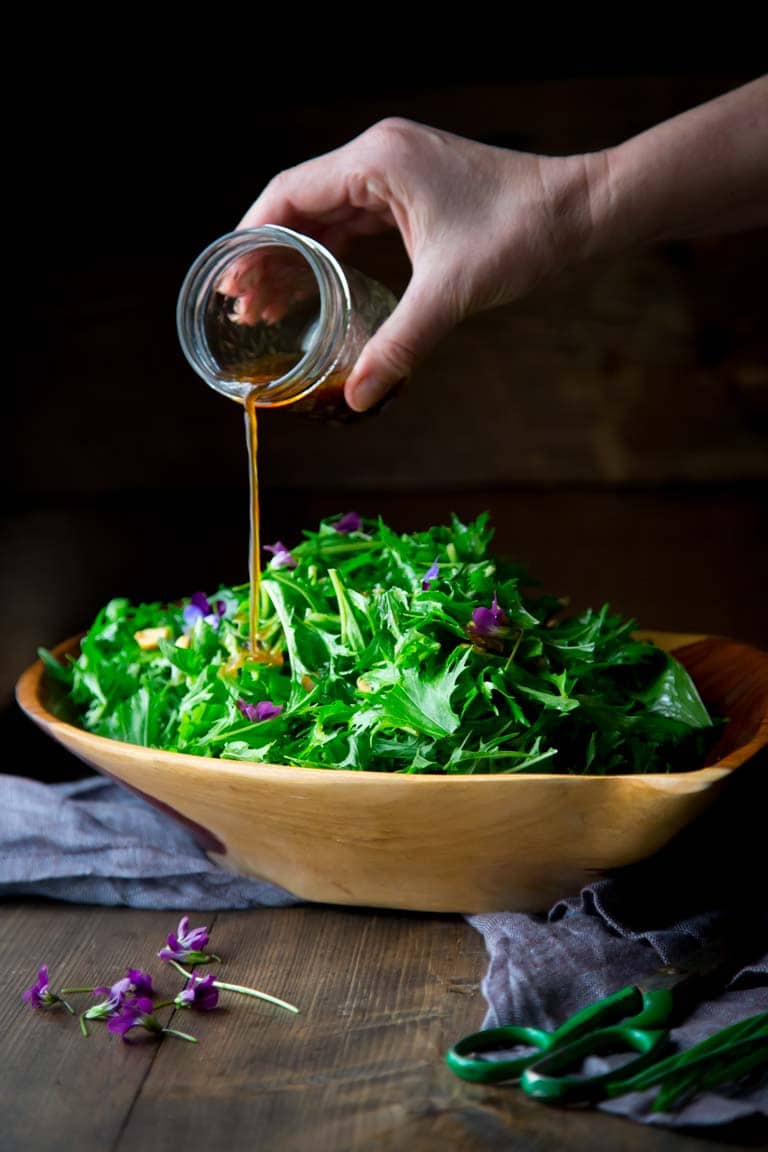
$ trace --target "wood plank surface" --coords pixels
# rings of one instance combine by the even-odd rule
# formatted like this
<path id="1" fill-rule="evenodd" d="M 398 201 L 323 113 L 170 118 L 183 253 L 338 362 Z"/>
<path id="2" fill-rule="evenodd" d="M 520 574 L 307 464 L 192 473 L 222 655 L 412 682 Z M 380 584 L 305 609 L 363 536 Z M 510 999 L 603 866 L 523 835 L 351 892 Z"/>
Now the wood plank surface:
<path id="1" fill-rule="evenodd" d="M 158 989 L 172 996 L 179 984 L 154 955 L 176 923 L 177 913 L 80 907 L 27 901 L 4 906 L 0 945 L 0 1032 L 6 1057 L 0 1093 L 1 1152 L 119 1152 L 195 1148 L 281 1152 L 446 1152 L 489 1152 L 496 1149 L 557 1152 L 599 1147 L 637 1152 L 684 1152 L 721 1146 L 720 1142 L 641 1126 L 592 1111 L 557 1111 L 530 1101 L 509 1085 L 487 1087 L 460 1082 L 445 1067 L 442 1055 L 449 1044 L 481 1023 L 484 1010 L 479 984 L 486 962 L 481 938 L 460 918 L 301 906 L 289 909 L 193 914 L 192 923 L 212 927 L 212 944 L 222 956 L 221 978 L 255 986 L 300 1005 L 300 1016 L 223 992 L 220 1009 L 209 1015 L 175 1012 L 172 1025 L 199 1037 L 196 1047 L 171 1038 L 125 1044 L 95 1024 L 87 1041 L 64 1011 L 33 1014 L 19 997 L 33 981 L 39 963 L 48 961 L 54 984 L 116 980 L 130 963 L 156 972 Z"/>

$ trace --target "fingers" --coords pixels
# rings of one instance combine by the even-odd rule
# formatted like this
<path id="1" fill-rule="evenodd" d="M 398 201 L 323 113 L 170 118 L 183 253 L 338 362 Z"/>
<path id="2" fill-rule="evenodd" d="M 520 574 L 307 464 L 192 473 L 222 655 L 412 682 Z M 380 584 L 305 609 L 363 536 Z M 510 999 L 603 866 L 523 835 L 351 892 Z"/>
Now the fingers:
<path id="1" fill-rule="evenodd" d="M 233 301 L 230 311 L 230 320 L 235 323 L 253 325 L 261 320 L 274 323 L 286 313 L 293 303 L 317 294 L 317 284 L 314 275 L 303 257 L 288 249 L 264 248 L 248 253 L 228 266 L 216 284 L 216 291 Z"/>
<path id="2" fill-rule="evenodd" d="M 376 232 L 395 225 L 390 206 L 391 194 L 379 134 L 370 129 L 343 147 L 284 171 L 272 180 L 240 221 L 239 229 L 275 224 L 305 232 L 336 250 L 351 236 Z"/>
<path id="3" fill-rule="evenodd" d="M 458 321 L 464 310 L 456 306 L 462 269 L 453 277 L 446 274 L 445 261 L 436 261 L 436 252 L 446 248 L 445 237 L 454 233 L 451 224 L 463 202 L 458 194 L 447 196 L 445 189 L 463 188 L 468 165 L 451 161 L 451 141 L 443 134 L 406 120 L 390 119 L 381 122 L 341 148 L 283 172 L 273 179 L 242 219 L 239 228 L 255 228 L 267 224 L 280 225 L 310 235 L 341 256 L 351 237 L 397 227 L 415 269 L 410 285 L 398 307 L 367 344 L 346 383 L 345 398 L 352 410 L 364 411 L 378 403 L 395 385 L 404 379 Z M 255 293 L 252 273 L 241 287 Z M 257 308 L 257 299 L 247 300 L 249 317 Z"/>
<path id="4" fill-rule="evenodd" d="M 397 385 L 410 376 L 417 364 L 427 356 L 458 320 L 450 299 L 445 299 L 445 286 L 436 278 L 429 277 L 422 280 L 414 277 L 396 309 L 368 342 L 345 385 L 345 399 L 350 408 L 359 412 L 365 411 L 379 402 Z"/>
<path id="5" fill-rule="evenodd" d="M 312 222 L 314 227 L 342 227 L 356 211 L 356 206 L 350 201 L 349 186 L 350 164 L 346 148 L 329 153 L 282 172 L 271 181 L 241 220 L 237 228 L 250 228 L 272 223 L 295 228 L 303 222 Z"/>

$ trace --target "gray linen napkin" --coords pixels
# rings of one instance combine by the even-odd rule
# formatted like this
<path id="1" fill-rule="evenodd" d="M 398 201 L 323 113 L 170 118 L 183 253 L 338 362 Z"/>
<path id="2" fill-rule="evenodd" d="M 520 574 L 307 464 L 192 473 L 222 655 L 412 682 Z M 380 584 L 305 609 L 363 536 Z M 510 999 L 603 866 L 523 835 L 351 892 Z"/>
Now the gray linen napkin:
<path id="1" fill-rule="evenodd" d="M 0 775 L 0 896 L 41 896 L 69 902 L 127 906 L 149 909 L 216 910 L 297 904 L 296 897 L 266 882 L 225 872 L 209 860 L 188 830 L 110 780 L 97 776 L 69 783 L 47 785 L 23 777 Z"/>
<path id="2" fill-rule="evenodd" d="M 679 847 L 617 877 L 592 884 L 577 897 L 561 901 L 544 917 L 504 912 L 467 918 L 484 936 L 490 959 L 482 988 L 489 1006 L 484 1026 L 519 1022 L 552 1028 L 581 1007 L 665 963 L 681 963 L 704 942 L 725 941 L 745 956 L 745 966 L 721 997 L 702 1005 L 672 1036 L 684 1048 L 725 1025 L 768 1008 L 768 907 L 742 884 L 734 889 L 726 869 L 708 871 L 685 838 Z M 0 775 L 0 897 L 39 896 L 81 903 L 120 905 L 151 909 L 210 910 L 289 905 L 298 901 L 291 894 L 267 883 L 224 872 L 210 862 L 189 831 L 111 781 L 99 777 L 49 786 L 27 778 Z M 768 1115 L 768 1087 L 755 1084 L 734 1095 L 708 1093 L 674 1114 L 651 1114 L 652 1091 L 621 1098 L 600 1106 L 643 1122 L 675 1126 L 722 1125 L 741 1118 Z M 697 870 L 698 883 L 691 883 L 688 867 L 676 866 L 676 852 Z M 738 871 L 745 861 L 731 850 L 728 855 Z"/>

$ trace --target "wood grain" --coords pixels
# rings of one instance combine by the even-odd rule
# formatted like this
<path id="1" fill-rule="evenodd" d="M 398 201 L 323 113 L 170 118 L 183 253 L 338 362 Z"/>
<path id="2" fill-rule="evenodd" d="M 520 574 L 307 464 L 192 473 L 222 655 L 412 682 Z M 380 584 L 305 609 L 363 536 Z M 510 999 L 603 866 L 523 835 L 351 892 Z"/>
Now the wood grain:
<path id="1" fill-rule="evenodd" d="M 62 1009 L 33 1013 L 21 1000 L 21 992 L 35 982 L 39 965 L 48 963 L 51 988 L 111 983 L 125 975 L 128 966 L 162 967 L 148 963 L 164 941 L 163 927 L 174 915 L 162 919 L 153 914 L 112 909 L 40 905 L 30 908 L 14 905 L 3 908 L 0 942 L 0 1028 L 5 1056 L 2 1083 L 0 1147 L 4 1152 L 38 1149 L 111 1148 L 117 1143 L 123 1123 L 157 1056 L 157 1045 L 146 1044 L 130 1047 L 107 1037 L 103 1025 L 93 1024 L 89 1040 L 83 1039 L 76 1020 Z M 87 995 L 66 997 L 78 1012 L 94 1001 Z M 159 988 L 177 991 L 177 982 L 165 977 Z M 159 1014 L 164 1023 L 171 1017 L 168 1008 Z"/>
<path id="2" fill-rule="evenodd" d="M 28 902 L 6 907 L 0 947 L 0 1022 L 7 1058 L 0 1087 L 0 1152 L 160 1152 L 182 1148 L 226 1149 L 230 1152 L 447 1152 L 490 1152 L 500 1148 L 542 1152 L 575 1152 L 597 1146 L 629 1152 L 694 1152 L 702 1141 L 661 1130 L 651 1130 L 593 1111 L 556 1112 L 530 1101 L 510 1086 L 484 1087 L 457 1080 L 443 1064 L 444 1050 L 461 1035 L 478 1027 L 485 1011 L 478 982 L 486 964 L 481 937 L 456 917 L 393 914 L 314 907 L 193 915 L 193 924 L 208 923 L 223 961 L 222 975 L 294 1000 L 303 1010 L 298 1017 L 232 995 L 211 1015 L 176 1014 L 173 1024 L 200 1037 L 197 1047 L 169 1039 L 128 1046 L 101 1030 L 83 1041 L 76 1024 L 62 1013 L 32 1014 L 19 997 L 45 959 L 53 977 L 87 981 L 121 975 L 129 961 L 158 974 L 158 986 L 175 988 L 175 980 L 153 956 L 176 921 L 176 913 L 74 907 Z"/>

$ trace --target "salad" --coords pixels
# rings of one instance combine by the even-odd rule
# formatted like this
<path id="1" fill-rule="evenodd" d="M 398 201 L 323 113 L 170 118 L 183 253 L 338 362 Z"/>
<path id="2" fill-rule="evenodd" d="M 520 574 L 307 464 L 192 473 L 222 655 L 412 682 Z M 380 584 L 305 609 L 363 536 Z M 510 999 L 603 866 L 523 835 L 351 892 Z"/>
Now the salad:
<path id="1" fill-rule="evenodd" d="M 249 652 L 248 585 L 223 587 L 210 597 L 200 591 L 178 604 L 140 604 L 114 599 L 104 607 L 81 642 L 80 654 L 61 663 L 41 650 L 48 673 L 62 682 L 82 727 L 102 736 L 161 749 L 224 759 L 316 768 L 440 774 L 517 773 L 622 774 L 689 770 L 698 767 L 716 729 L 687 671 L 669 654 L 633 636 L 636 624 L 604 607 L 569 617 L 563 601 L 537 590 L 521 567 L 490 553 L 492 530 L 486 513 L 467 525 L 458 520 L 411 534 L 398 533 L 381 521 L 350 514 L 324 521 L 294 546 L 271 544 L 260 590 L 259 650 Z"/>

